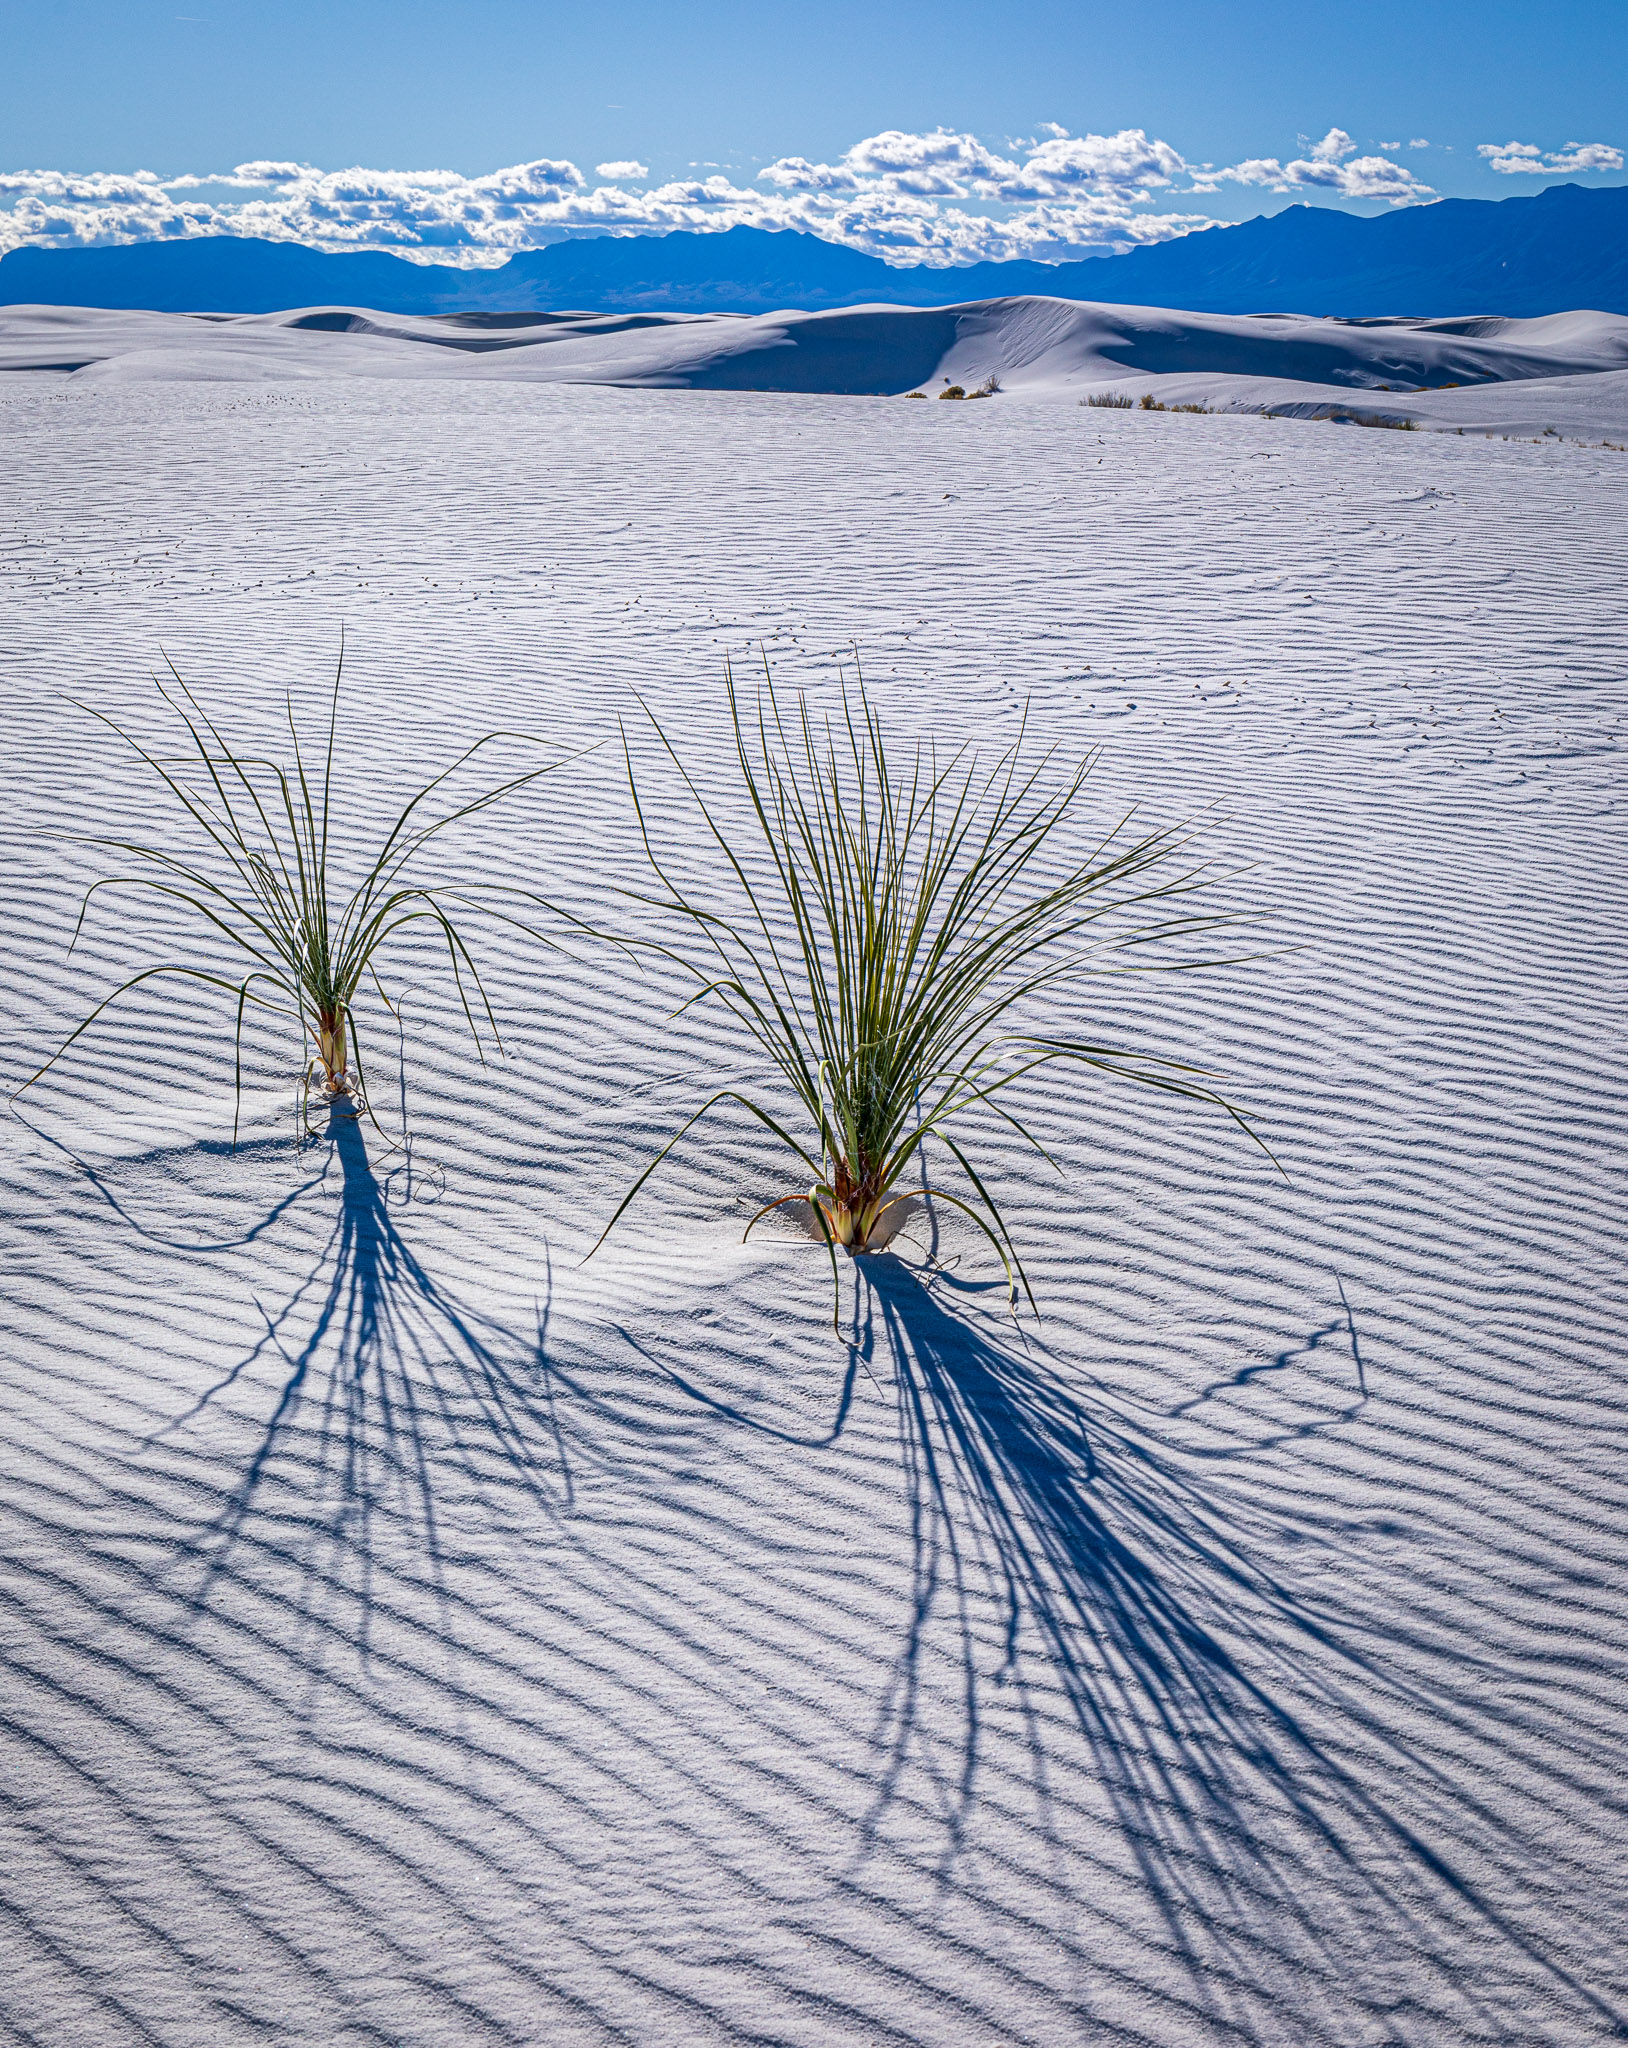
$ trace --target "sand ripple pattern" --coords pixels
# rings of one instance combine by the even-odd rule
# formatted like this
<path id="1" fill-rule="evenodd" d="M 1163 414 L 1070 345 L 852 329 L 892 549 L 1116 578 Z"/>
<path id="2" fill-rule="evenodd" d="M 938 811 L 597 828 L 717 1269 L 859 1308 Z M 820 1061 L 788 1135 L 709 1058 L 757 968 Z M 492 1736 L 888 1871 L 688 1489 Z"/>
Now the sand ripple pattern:
<path id="1" fill-rule="evenodd" d="M 378 382 L 265 392 L 202 385 L 37 391 L 0 403 L 8 1088 L 116 976 L 165 953 L 167 919 L 136 903 L 63 948 L 94 854 L 58 834 L 160 828 L 130 758 L 66 696 L 148 725 L 159 649 L 268 745 L 291 686 L 309 711 L 345 625 L 355 681 L 342 779 L 358 827 L 461 741 L 494 723 L 585 746 L 644 694 L 732 816 L 719 664 L 759 644 L 820 702 L 855 642 L 886 715 L 952 739 L 1010 737 L 1026 698 L 1046 738 L 1101 747 L 1100 808 L 1198 820 L 1268 924 L 1269 957 L 1192 980 L 1115 982 L 1046 1014 L 1204 1059 L 1272 1137 L 1287 1183 L 1220 1126 L 1105 1091 L 1032 1107 L 1064 1178 L 995 1139 L 995 1172 L 1048 1314 L 1015 1331 L 977 1242 L 925 1211 L 851 1293 L 850 1348 L 829 1333 L 822 1256 L 790 1232 L 738 1243 L 742 1218 L 784 1181 L 750 1131 L 726 1123 L 585 1268 L 580 1258 L 655 1138 L 742 1052 L 716 1021 L 597 953 L 482 941 L 510 1057 L 480 1068 L 435 982 L 407 973 L 408 1063 L 381 1034 L 383 1140 L 351 1125 L 295 1152 L 287 1045 L 255 1040 L 244 1145 L 230 1154 L 231 1056 L 217 1012 L 132 1000 L 5 1122 L 0 1180 L 0 2039 L 63 2048 L 525 2044 L 1428 2048 L 1613 2039 L 1628 2012 L 1621 1121 L 1627 473 L 1613 455 L 1259 422 L 758 396 Z M 633 868 L 616 750 L 603 748 L 447 848 L 447 862 L 607 912 Z"/>

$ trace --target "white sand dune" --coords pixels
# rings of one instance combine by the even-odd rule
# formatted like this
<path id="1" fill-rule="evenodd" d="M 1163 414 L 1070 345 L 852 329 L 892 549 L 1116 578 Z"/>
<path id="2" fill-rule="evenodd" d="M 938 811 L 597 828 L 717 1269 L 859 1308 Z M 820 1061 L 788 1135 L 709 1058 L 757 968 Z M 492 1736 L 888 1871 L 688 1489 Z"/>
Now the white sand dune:
<path id="1" fill-rule="evenodd" d="M 174 921 L 134 897 L 65 944 L 98 854 L 56 833 L 169 831 L 138 762 L 67 696 L 157 732 L 149 674 L 163 648 L 248 744 L 274 748 L 289 687 L 312 730 L 343 623 L 351 678 L 340 771 L 348 848 L 458 745 L 496 724 L 580 748 L 645 696 L 743 835 L 719 694 L 722 657 L 758 644 L 821 706 L 852 642 L 895 731 L 1006 742 L 1027 699 L 1044 741 L 1101 747 L 1097 811 L 1200 821 L 1237 901 L 1273 911 L 1262 958 L 1188 978 L 1119 980 L 1035 1014 L 1198 1058 L 1260 1122 L 1287 1183 L 1218 1118 L 1078 1085 L 1029 1103 L 1062 1176 L 994 1130 L 986 1156 L 1046 1314 L 1015 1329 L 984 1247 L 953 1215 L 918 1215 L 893 1255 L 844 1274 L 851 1350 L 832 1335 L 823 1254 L 789 1230 L 738 1241 L 748 1211 L 787 1183 L 768 1141 L 727 1117 L 580 1263 L 652 1146 L 745 1055 L 719 1019 L 587 944 L 558 954 L 491 929 L 478 941 L 510 1056 L 477 1066 L 441 983 L 407 968 L 407 1072 L 375 1007 L 379 1113 L 408 1149 L 351 1126 L 296 1154 L 289 1045 L 257 1033 L 237 1154 L 226 1005 L 147 993 L 115 1010 L 6 1118 L 0 1167 L 0 2038 L 52 2048 L 537 2044 L 982 2048 L 1563 2048 L 1619 2037 L 1628 2003 L 1620 1030 L 1628 464 L 1571 446 L 1300 429 L 1268 420 L 505 383 L 499 354 L 443 377 L 202 384 L 120 380 L 118 334 L 240 361 L 449 360 L 410 338 L 114 320 L 91 372 L 0 384 L 6 1085 L 13 1088 L 117 978 L 169 954 Z M 603 916 L 637 871 L 617 750 L 606 746 L 446 843 L 450 872 L 512 880 Z M 685 872 L 706 879 L 706 853 L 637 718 L 628 728 Z"/>
<path id="2" fill-rule="evenodd" d="M 884 307 L 750 317 L 685 315 L 398 317 L 339 307 L 236 318 L 28 307 L 0 308 L 0 372 L 56 373 L 89 382 L 268 381 L 337 377 L 489 379 L 836 394 L 899 394 L 997 378 L 1008 396 L 1077 399 L 1094 391 L 1149 392 L 1165 403 L 1315 416 L 1377 393 L 1385 415 L 1433 426 L 1484 432 L 1603 434 L 1628 431 L 1628 318 L 1584 311 L 1531 319 L 1323 320 L 1294 315 L 1231 317 L 1022 297 L 937 310 Z"/>

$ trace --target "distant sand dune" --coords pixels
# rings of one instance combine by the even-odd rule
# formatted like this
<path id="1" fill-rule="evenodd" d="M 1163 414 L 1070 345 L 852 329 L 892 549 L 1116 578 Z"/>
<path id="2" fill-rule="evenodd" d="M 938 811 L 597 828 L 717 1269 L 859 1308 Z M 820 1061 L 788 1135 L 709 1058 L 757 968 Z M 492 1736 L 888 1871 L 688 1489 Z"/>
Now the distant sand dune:
<path id="1" fill-rule="evenodd" d="M 884 307 L 761 315 L 562 315 L 405 318 L 343 308 L 236 317 L 0 307 L 0 371 L 71 374 L 77 381 L 277 381 L 318 377 L 445 377 L 834 394 L 899 394 L 958 383 L 971 390 L 993 375 L 1011 396 L 1077 398 L 1096 390 L 1149 391 L 1165 403 L 1314 415 L 1362 400 L 1401 420 L 1481 431 L 1605 434 L 1628 431 L 1628 317 L 1583 311 L 1539 318 L 1335 321 L 1296 315 L 1223 316 L 1021 297 L 937 310 Z"/>

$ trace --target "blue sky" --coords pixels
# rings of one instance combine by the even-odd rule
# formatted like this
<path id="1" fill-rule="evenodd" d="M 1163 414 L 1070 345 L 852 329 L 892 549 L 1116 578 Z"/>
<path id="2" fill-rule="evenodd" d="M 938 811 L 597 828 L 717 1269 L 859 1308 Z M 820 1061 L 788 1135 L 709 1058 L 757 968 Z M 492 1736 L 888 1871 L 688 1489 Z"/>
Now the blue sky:
<path id="1" fill-rule="evenodd" d="M 9 0 L 0 13 L 0 244 L 94 242 L 226 228 L 459 261 L 499 261 L 514 248 L 608 228 L 802 226 L 900 260 L 1082 254 L 1166 238 L 1208 218 L 1237 219 L 1304 199 L 1370 212 L 1440 196 L 1506 197 L 1565 177 L 1621 183 L 1627 138 L 1628 10 L 1620 0 L 1485 1 L 1473 10 L 1371 0 L 1369 6 L 1160 4 L 1138 11 L 1072 0 L 1008 0 L 999 8 L 961 4 L 686 5 L 358 0 L 168 0 Z"/>

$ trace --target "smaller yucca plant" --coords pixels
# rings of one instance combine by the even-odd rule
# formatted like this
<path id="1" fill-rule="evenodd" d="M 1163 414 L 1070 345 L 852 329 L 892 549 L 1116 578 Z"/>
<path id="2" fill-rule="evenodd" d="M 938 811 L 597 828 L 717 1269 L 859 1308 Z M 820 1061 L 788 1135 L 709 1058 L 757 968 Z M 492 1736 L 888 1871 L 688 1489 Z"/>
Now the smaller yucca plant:
<path id="1" fill-rule="evenodd" d="M 896 767 L 861 681 L 844 691 L 840 715 L 816 725 L 803 699 L 788 720 L 766 668 L 754 713 L 745 715 L 731 673 L 725 678 L 735 749 L 762 859 L 751 858 L 701 794 L 658 724 L 655 728 L 739 888 L 745 909 L 733 917 L 677 885 L 654 845 L 624 736 L 630 786 L 647 856 L 662 891 L 638 899 L 690 928 L 703 950 L 648 941 L 696 981 L 694 1000 L 717 999 L 732 1013 L 784 1090 L 772 1108 L 735 1086 L 716 1090 L 678 1129 L 632 1185 L 599 1243 L 687 1130 L 723 1101 L 742 1106 L 805 1164 L 812 1185 L 765 1205 L 746 1228 L 783 1204 L 806 1198 L 837 1275 L 836 1247 L 861 1256 L 888 1236 L 890 1213 L 919 1189 L 900 1184 L 929 1147 L 940 1148 L 962 1185 L 953 1193 L 923 1176 L 925 1191 L 971 1218 L 1001 1256 L 1010 1289 L 1034 1297 L 997 1204 L 966 1149 L 965 1123 L 983 1111 L 1043 1151 L 1003 1096 L 1028 1074 L 1065 1062 L 1239 1114 L 1201 1083 L 1195 1067 L 1106 1045 L 1009 1029 L 1015 1007 L 1088 969 L 1104 947 L 1144 947 L 1226 922 L 1176 905 L 1207 879 L 1182 860 L 1180 834 L 1113 832 L 1082 860 L 1055 850 L 1074 815 L 1092 761 L 1049 779 L 1049 754 L 1023 765 L 1024 734 L 987 767 L 966 747 L 941 764 L 920 745 Z M 1123 921 L 1101 938 L 1088 929 L 1113 914 Z"/>
<path id="2" fill-rule="evenodd" d="M 480 751 L 502 738 L 539 744 L 530 734 L 488 732 L 416 792 L 394 819 L 372 859 L 348 889 L 335 876 L 331 841 L 339 797 L 333 774 L 344 660 L 340 653 L 319 769 L 308 769 L 291 698 L 287 710 L 293 761 L 287 767 L 234 750 L 175 669 L 155 686 L 190 740 L 190 752 L 161 758 L 95 706 L 79 705 L 125 740 L 151 769 L 203 837 L 192 858 L 152 844 L 104 836 L 87 840 L 141 862 L 140 872 L 103 876 L 86 891 L 69 949 L 77 943 L 93 898 L 108 890 L 144 890 L 185 906 L 227 941 L 243 970 L 224 972 L 188 961 L 171 961 L 136 972 L 100 1002 L 25 1086 L 39 1079 L 115 1000 L 145 982 L 181 977 L 235 996 L 235 1100 L 241 1101 L 243 1019 L 251 1003 L 293 1021 L 306 1049 L 305 1085 L 318 1081 L 327 1097 L 365 1103 L 365 1074 L 354 1006 L 365 978 L 390 1008 L 376 971 L 382 951 L 403 928 L 427 921 L 443 944 L 463 1013 L 480 1057 L 484 1059 L 477 1007 L 497 1046 L 502 1044 L 483 983 L 447 905 L 475 903 L 477 892 L 436 893 L 403 871 L 435 835 L 548 773 L 558 762 L 524 771 L 433 817 L 425 809 L 437 791 Z"/>

